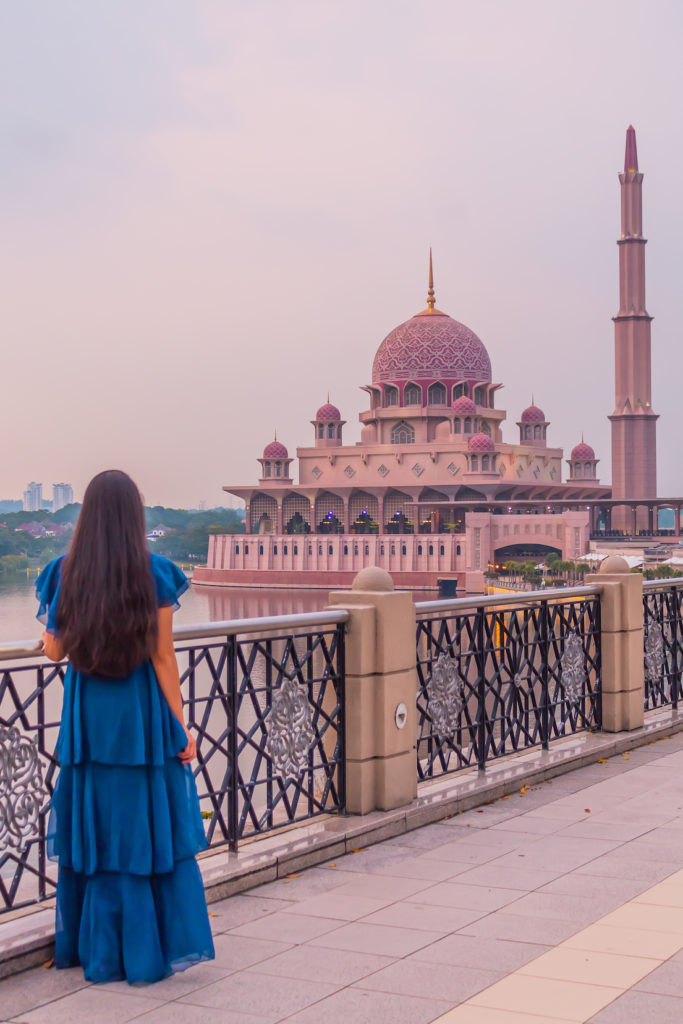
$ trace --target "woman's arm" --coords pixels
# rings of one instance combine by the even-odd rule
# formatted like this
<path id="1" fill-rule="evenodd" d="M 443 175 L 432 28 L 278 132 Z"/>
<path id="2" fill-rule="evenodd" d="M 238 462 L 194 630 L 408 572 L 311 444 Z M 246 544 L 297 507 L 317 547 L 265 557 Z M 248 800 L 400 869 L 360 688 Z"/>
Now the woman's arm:
<path id="1" fill-rule="evenodd" d="M 152 660 L 159 686 L 172 713 L 184 727 L 188 741 L 187 747 L 177 755 L 183 763 L 189 763 L 196 755 L 196 743 L 185 725 L 180 686 L 180 679 L 173 641 L 172 628 L 173 607 L 169 606 L 158 609 L 158 631 L 157 648 Z"/>
<path id="2" fill-rule="evenodd" d="M 62 661 L 65 657 L 65 652 L 61 641 L 51 633 L 44 631 L 41 638 L 43 646 L 42 650 L 46 657 L 55 662 Z"/>

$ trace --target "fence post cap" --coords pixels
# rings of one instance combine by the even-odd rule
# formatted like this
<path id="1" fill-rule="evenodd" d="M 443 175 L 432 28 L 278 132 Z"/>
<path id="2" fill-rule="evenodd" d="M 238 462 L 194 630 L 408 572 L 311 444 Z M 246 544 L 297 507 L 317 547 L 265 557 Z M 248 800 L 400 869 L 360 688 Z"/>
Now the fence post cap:
<path id="1" fill-rule="evenodd" d="M 373 592 L 394 591 L 394 584 L 391 575 L 385 570 L 377 566 L 365 566 L 355 577 L 352 583 L 352 590 Z"/>
<path id="2" fill-rule="evenodd" d="M 627 574 L 631 572 L 628 564 L 624 558 L 616 554 L 607 556 L 600 565 L 598 572 L 600 574 Z"/>

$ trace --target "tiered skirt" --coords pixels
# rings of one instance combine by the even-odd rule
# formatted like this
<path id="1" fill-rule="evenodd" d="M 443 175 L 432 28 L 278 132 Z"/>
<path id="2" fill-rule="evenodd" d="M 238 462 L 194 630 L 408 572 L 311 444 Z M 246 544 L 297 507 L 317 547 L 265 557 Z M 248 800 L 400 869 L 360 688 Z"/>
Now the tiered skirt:
<path id="1" fill-rule="evenodd" d="M 48 855 L 59 864 L 56 921 L 56 967 L 83 966 L 86 979 L 97 982 L 127 979 L 130 983 L 155 981 L 214 956 L 202 880 L 195 857 L 206 845 L 193 774 L 175 755 L 187 745 L 184 730 L 172 715 L 158 687 L 151 663 L 146 663 L 124 680 L 105 680 L 68 670 L 57 754 L 61 767 L 53 797 L 48 829 Z"/>

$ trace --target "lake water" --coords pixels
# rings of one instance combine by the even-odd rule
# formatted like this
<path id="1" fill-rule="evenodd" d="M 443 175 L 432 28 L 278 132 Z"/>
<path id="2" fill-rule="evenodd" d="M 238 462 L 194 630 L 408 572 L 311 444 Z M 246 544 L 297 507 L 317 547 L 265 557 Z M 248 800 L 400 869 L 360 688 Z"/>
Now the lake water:
<path id="1" fill-rule="evenodd" d="M 328 590 L 237 589 L 198 587 L 192 586 L 181 599 L 181 606 L 174 616 L 174 623 L 186 625 L 234 619 L 300 613 L 322 609 L 327 605 Z M 33 641 L 39 638 L 42 628 L 35 618 L 37 607 L 35 596 L 35 576 L 29 581 L 21 577 L 11 582 L 0 582 L 0 643 L 6 644 L 18 641 Z"/>

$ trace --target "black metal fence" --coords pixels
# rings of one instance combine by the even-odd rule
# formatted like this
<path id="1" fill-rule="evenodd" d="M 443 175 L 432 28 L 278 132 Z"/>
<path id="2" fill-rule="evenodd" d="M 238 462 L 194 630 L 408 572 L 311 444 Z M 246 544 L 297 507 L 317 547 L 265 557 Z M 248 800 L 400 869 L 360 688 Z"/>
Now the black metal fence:
<path id="1" fill-rule="evenodd" d="M 683 609 L 683 580 L 669 584 L 661 580 L 644 583 L 643 598 L 644 631 L 643 646 L 644 670 L 644 704 L 646 712 L 666 705 L 677 709 L 682 696 L 683 642 L 683 630 L 681 620 Z"/>
<path id="2" fill-rule="evenodd" d="M 176 631 L 176 647 L 187 719 L 197 740 L 196 780 L 209 848 L 224 846 L 234 850 L 240 840 L 327 813 L 345 810 L 344 729 L 344 623 L 349 613 L 339 611 L 219 624 Z M 0 663 L 0 914 L 53 897 L 56 884 L 57 866 L 47 859 L 45 841 L 49 804 L 58 772 L 54 751 L 58 734 L 65 664 L 53 665 L 27 653 L 19 660 Z"/>
<path id="3" fill-rule="evenodd" d="M 419 780 L 429 779 L 475 765 L 483 769 L 488 761 L 537 745 L 547 747 L 552 740 L 584 730 L 601 728 L 600 600 L 595 591 L 582 587 L 523 598 L 519 595 L 419 604 L 417 625 L 418 721 L 417 766 Z"/>

